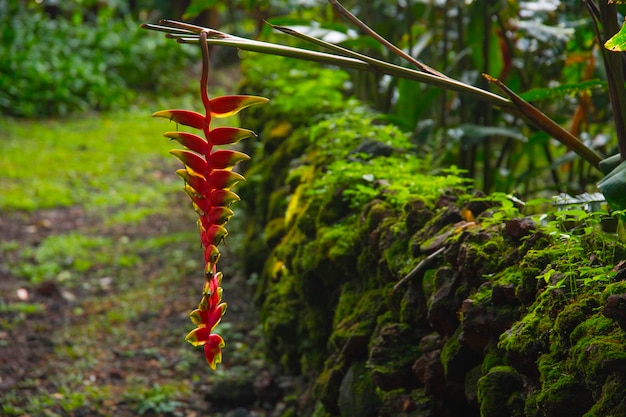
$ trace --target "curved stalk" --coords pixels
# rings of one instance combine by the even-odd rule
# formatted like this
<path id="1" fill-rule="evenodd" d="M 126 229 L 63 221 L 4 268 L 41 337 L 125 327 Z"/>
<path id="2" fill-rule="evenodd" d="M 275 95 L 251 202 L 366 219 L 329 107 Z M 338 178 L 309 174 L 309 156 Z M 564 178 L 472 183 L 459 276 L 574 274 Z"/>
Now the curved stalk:
<path id="1" fill-rule="evenodd" d="M 602 158 L 594 151 L 569 132 L 563 128 L 535 107 L 521 98 L 499 80 L 486 74 L 482 74 L 486 79 L 497 86 L 509 96 L 513 103 L 524 116 L 532 123 L 542 130 L 546 132 L 573 151 L 598 170 L 600 170 L 599 164 Z"/>

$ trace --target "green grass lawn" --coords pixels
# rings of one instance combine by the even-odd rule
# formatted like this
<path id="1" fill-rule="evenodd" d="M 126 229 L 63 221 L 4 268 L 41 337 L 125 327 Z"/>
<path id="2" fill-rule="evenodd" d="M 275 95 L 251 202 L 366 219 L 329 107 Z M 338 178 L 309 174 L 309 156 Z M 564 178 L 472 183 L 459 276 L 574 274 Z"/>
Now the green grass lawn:
<path id="1" fill-rule="evenodd" d="M 38 121 L 7 119 L 0 119 L 0 131 L 3 135 L 0 146 L 0 209 L 15 209 L 32 210 L 60 206 L 82 205 L 88 208 L 100 206 L 112 207 L 129 204 L 153 205 L 163 202 L 163 195 L 180 183 L 164 173 L 171 171 L 174 161 L 167 156 L 167 151 L 173 146 L 161 135 L 165 130 L 176 129 L 175 125 L 163 120 L 151 119 L 149 109 L 136 109 L 132 111 L 89 115 L 70 119 Z"/>

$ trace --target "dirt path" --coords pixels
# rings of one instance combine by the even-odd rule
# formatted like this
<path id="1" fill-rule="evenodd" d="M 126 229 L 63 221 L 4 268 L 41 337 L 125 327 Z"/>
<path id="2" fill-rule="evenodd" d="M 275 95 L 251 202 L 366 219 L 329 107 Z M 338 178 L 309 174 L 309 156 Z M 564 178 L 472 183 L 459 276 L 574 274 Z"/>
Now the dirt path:
<path id="1" fill-rule="evenodd" d="M 173 211 L 168 217 L 152 216 L 135 225 L 103 227 L 103 217 L 87 215 L 81 208 L 74 207 L 26 213 L 0 213 L 0 399 L 0 415 L 93 416 L 169 415 L 178 416 L 214 415 L 261 416 L 277 415 L 283 407 L 280 384 L 292 383 L 274 377 L 263 363 L 258 319 L 251 302 L 251 288 L 231 265 L 227 249 L 220 263 L 225 274 L 224 297 L 230 306 L 220 329 L 227 342 L 223 363 L 215 373 L 206 366 L 200 350 L 193 348 L 184 341 L 184 336 L 192 327 L 187 314 L 198 302 L 202 279 L 192 213 Z M 38 271 L 47 265 L 37 251 L 48 238 L 69 233 L 106 238 L 104 246 L 94 249 L 93 258 L 98 260 L 85 269 L 79 267 L 79 259 L 60 259 L 63 269 L 36 283 L 31 283 L 19 273 L 21 265 L 31 263 Z"/>

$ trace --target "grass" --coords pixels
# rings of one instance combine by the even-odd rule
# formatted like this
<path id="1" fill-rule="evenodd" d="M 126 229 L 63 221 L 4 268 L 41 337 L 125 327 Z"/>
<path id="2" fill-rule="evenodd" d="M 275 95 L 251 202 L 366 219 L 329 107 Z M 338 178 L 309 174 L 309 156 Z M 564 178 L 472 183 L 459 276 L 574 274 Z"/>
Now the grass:
<path id="1" fill-rule="evenodd" d="M 0 129 L 5 137 L 0 144 L 0 188 L 4 191 L 0 196 L 0 209 L 13 209 L 30 210 L 79 204 L 88 208 L 101 207 L 116 207 L 129 204 L 150 206 L 164 203 L 163 195 L 179 186 L 179 182 L 163 172 L 170 171 L 174 162 L 165 156 L 172 145 L 162 136 L 163 130 L 175 128 L 163 120 L 156 121 L 150 118 L 150 111 L 137 109 L 130 111 L 60 120 L 32 121 L 28 120 L 0 119 Z M 151 187 L 141 187 L 147 178 Z"/>
<path id="2" fill-rule="evenodd" d="M 182 127 L 163 119 L 154 119 L 150 117 L 154 111 L 170 108 L 185 108 L 198 110 L 198 104 L 187 95 L 175 100 L 151 102 L 143 98 L 143 104 L 124 111 L 76 116 L 64 119 L 26 120 L 0 117 L 0 209 L 32 210 L 63 206 L 81 205 L 90 210 L 104 209 L 111 211 L 115 222 L 137 222 L 166 204 L 166 195 L 180 188 L 181 182 L 172 172 L 181 165 L 167 151 L 178 146 L 163 137 L 163 133 Z M 214 125 L 237 125 L 237 118 L 215 120 Z"/>
<path id="3" fill-rule="evenodd" d="M 92 114 L 61 120 L 23 120 L 0 118 L 0 215 L 19 211 L 36 220 L 40 209 L 82 206 L 89 221 L 75 230 L 44 234 L 34 241 L 16 241 L 1 235 L 0 249 L 3 271 L 9 274 L 16 286 L 28 288 L 32 295 L 40 282 L 52 281 L 73 298 L 61 325 L 51 325 L 48 310 L 54 302 L 47 299 L 19 302 L 7 292 L 8 302 L 0 301 L 0 331 L 21 333 L 23 327 L 44 335 L 51 346 L 43 363 L 33 366 L 13 389 L 2 393 L 0 415 L 118 415 L 119 407 L 136 415 L 176 415 L 192 401 L 202 405 L 202 393 L 192 394 L 191 387 L 204 380 L 207 372 L 201 350 L 190 348 L 183 336 L 194 327 L 186 315 L 197 305 L 203 279 L 200 247 L 194 223 L 196 217 L 174 171 L 181 164 L 167 152 L 177 146 L 162 136 L 165 131 L 177 129 L 176 124 L 149 117 L 153 111 L 165 108 L 195 108 L 188 104 L 157 103 L 123 112 Z M 249 352 L 239 352 L 241 336 L 232 334 L 233 355 L 246 356 Z M 155 218 L 167 220 L 157 230 L 152 223 Z M 6 346 L 18 342 L 10 337 L 1 340 Z M 122 382 L 108 375 L 123 373 Z M 235 333 L 225 322 L 226 333 Z M 229 125 L 237 124 L 231 119 L 224 122 Z"/>

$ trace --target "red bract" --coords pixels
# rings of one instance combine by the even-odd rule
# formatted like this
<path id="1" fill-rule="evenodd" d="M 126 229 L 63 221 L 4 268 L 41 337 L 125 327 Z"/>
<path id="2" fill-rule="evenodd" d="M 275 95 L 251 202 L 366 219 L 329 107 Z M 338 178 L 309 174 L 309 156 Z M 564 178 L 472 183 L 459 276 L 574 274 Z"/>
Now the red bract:
<path id="1" fill-rule="evenodd" d="M 209 55 L 205 31 L 199 35 L 203 61 L 203 67 L 201 81 L 201 97 L 204 108 L 204 114 L 186 110 L 166 110 L 153 113 L 154 117 L 166 118 L 182 125 L 201 130 L 205 137 L 185 132 L 166 132 L 165 136 L 178 142 L 186 148 L 171 151 L 186 167 L 175 172 L 185 181 L 184 190 L 192 201 L 193 207 L 199 216 L 198 224 L 205 262 L 205 280 L 201 300 L 197 308 L 190 313 L 190 317 L 196 328 L 186 335 L 186 340 L 195 346 L 204 346 L 205 359 L 213 370 L 222 359 L 222 349 L 225 345 L 223 338 L 213 332 L 226 310 L 226 303 L 222 303 L 221 273 L 216 271 L 216 266 L 220 256 L 218 247 L 228 233 L 225 226 L 234 213 L 229 206 L 240 198 L 229 189 L 245 178 L 231 169 L 240 162 L 249 159 L 248 155 L 234 150 L 214 149 L 215 146 L 233 144 L 243 139 L 256 136 L 251 130 L 232 127 L 222 127 L 211 129 L 211 117 L 228 117 L 251 105 L 265 103 L 269 100 L 263 97 L 238 95 L 208 98 L 207 87 L 209 68 Z"/>

